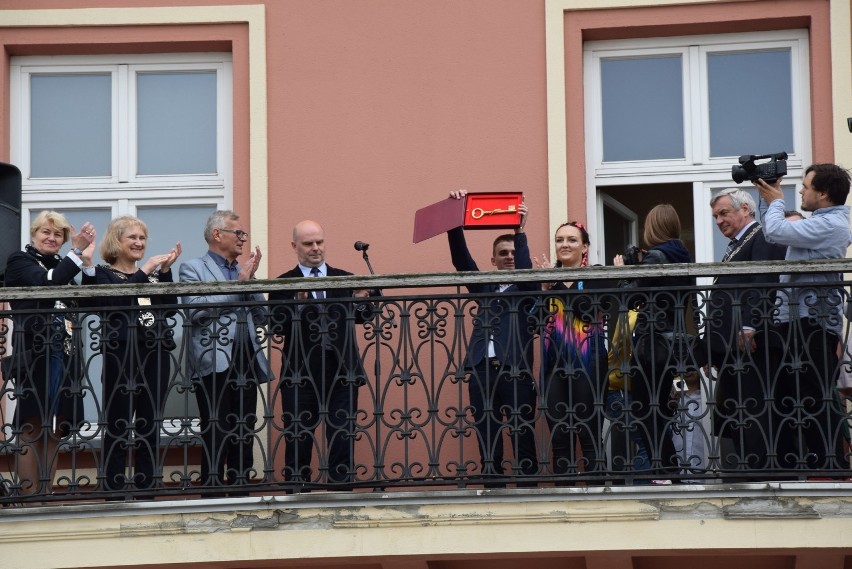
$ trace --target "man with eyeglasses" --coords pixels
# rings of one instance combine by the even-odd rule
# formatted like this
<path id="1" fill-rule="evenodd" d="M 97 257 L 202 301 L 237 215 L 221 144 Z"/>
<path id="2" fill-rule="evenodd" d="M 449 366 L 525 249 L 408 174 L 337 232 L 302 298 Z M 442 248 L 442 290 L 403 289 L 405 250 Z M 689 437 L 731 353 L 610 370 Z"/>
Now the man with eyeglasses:
<path id="1" fill-rule="evenodd" d="M 254 477 L 252 445 L 256 434 L 258 387 L 273 378 L 258 332 L 266 323 L 268 314 L 262 293 L 229 294 L 183 296 L 182 303 L 188 305 L 186 315 L 191 324 L 191 336 L 188 348 L 188 364 L 199 409 L 202 442 L 201 482 L 205 487 L 245 485 Z M 237 214 L 229 209 L 213 212 L 206 224 L 203 234 L 210 250 L 204 256 L 184 262 L 180 267 L 179 276 L 181 282 L 243 281 L 253 278 L 262 257 L 260 249 L 256 245 L 243 265 L 237 262 L 248 239 Z M 257 302 L 250 306 L 234 306 L 246 302 Z M 245 490 L 230 493 L 231 496 L 245 494 Z"/>
<path id="2" fill-rule="evenodd" d="M 352 297 L 367 297 L 367 290 L 329 289 L 297 292 L 292 291 L 272 292 L 269 297 L 272 308 L 272 332 L 283 337 L 281 391 L 285 441 L 285 480 L 289 482 L 327 482 L 347 484 L 353 480 L 355 472 L 353 460 L 359 388 L 367 382 L 357 342 L 355 324 L 362 324 L 372 316 L 371 304 L 367 302 L 352 302 Z M 298 263 L 294 268 L 280 275 L 279 279 L 344 276 L 353 274 L 326 264 L 326 243 L 323 228 L 316 221 L 304 220 L 295 225 L 292 235 L 292 244 Z M 311 464 L 313 448 L 327 448 L 327 456 L 321 456 L 319 462 L 320 476 L 312 476 Z M 326 446 L 316 440 L 315 434 L 320 422 L 324 422 Z"/>

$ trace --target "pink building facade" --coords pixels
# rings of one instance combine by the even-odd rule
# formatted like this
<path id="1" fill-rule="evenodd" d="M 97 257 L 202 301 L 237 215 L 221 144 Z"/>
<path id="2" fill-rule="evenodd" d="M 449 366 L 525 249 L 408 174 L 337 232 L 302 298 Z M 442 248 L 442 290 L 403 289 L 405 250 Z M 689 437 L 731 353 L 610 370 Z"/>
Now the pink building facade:
<path id="1" fill-rule="evenodd" d="M 792 210 L 804 168 L 815 161 L 852 165 L 852 136 L 845 123 L 852 114 L 852 25 L 849 0 L 303 0 L 0 0 L 0 160 L 18 165 L 23 174 L 22 236 L 37 211 L 58 208 L 76 224 L 91 219 L 102 233 L 114 215 L 135 214 L 150 224 L 152 252 L 181 240 L 187 258 L 203 253 L 202 222 L 213 209 L 239 211 L 265 256 L 258 276 L 273 278 L 294 265 L 290 229 L 302 219 L 314 219 L 325 227 L 329 263 L 359 274 L 368 272 L 352 242 L 367 241 L 376 273 L 426 273 L 452 270 L 444 236 L 413 244 L 414 212 L 459 188 L 475 191 L 523 191 L 531 213 L 527 229 L 533 254 L 550 253 L 552 231 L 565 220 L 580 220 L 590 227 L 593 263 L 610 264 L 612 255 L 640 238 L 644 214 L 659 201 L 673 203 L 684 223 L 686 242 L 698 262 L 718 261 L 725 250 L 706 205 L 715 191 L 731 186 L 730 169 L 740 155 L 788 152 L 790 172 L 786 186 Z M 0 548 L 8 552 L 40 530 L 68 548 L 68 559 L 57 558 L 55 549 L 9 557 L 35 567 L 65 566 L 368 567 L 514 567 L 527 562 L 542 567 L 711 567 L 847 567 L 851 517 L 737 522 L 720 513 L 703 528 L 705 511 L 680 495 L 691 532 L 711 531 L 696 550 L 683 546 L 673 555 L 663 535 L 677 535 L 683 526 L 666 514 L 666 496 L 638 497 L 577 503 L 531 495 L 439 505 L 426 492 L 411 519 L 373 510 L 319 529 L 316 520 L 350 506 L 313 502 L 300 507 L 300 534 L 275 539 L 236 533 L 179 542 L 185 556 L 168 556 L 167 516 L 220 516 L 232 523 L 236 509 L 146 512 L 140 526 L 116 511 L 86 528 L 90 535 L 106 531 L 104 560 L 91 558 L 85 544 L 59 529 L 65 514 L 26 515 Z M 494 232 L 468 232 L 470 247 L 481 267 L 488 267 Z M 719 490 L 707 499 L 721 513 L 730 497 Z M 279 515 L 286 505 L 256 506 L 255 516 Z M 616 529 L 626 538 L 616 546 L 608 539 Z M 175 533 L 191 535 L 190 523 Z M 411 527 L 431 526 L 419 535 Z"/>

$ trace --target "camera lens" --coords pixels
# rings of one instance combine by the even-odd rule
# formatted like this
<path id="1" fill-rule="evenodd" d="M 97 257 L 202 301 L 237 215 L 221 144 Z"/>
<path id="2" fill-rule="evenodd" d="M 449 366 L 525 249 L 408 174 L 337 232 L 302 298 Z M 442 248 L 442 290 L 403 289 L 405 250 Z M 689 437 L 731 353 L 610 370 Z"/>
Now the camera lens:
<path id="1" fill-rule="evenodd" d="M 732 178 L 735 183 L 739 184 L 749 178 L 749 173 L 740 165 L 733 165 L 732 168 Z"/>

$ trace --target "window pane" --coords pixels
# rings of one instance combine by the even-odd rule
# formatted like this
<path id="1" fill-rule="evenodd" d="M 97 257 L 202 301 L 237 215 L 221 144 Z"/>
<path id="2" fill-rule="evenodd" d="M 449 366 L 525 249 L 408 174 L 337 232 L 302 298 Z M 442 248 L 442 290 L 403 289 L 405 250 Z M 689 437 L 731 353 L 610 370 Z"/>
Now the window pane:
<path id="1" fill-rule="evenodd" d="M 166 73 L 140 73 L 137 77 L 138 175 L 158 175 L 216 173 L 217 124 L 216 71 L 204 72 Z"/>
<path id="2" fill-rule="evenodd" d="M 207 205 L 159 206 L 137 207 L 137 216 L 145 222 L 148 228 L 148 234 L 147 254 L 152 255 L 166 253 L 179 241 L 182 247 L 182 252 L 173 269 L 178 271 L 182 261 L 202 256 L 209 250 L 203 235 L 205 224 L 208 218 L 216 209 L 215 204 Z"/>
<path id="3" fill-rule="evenodd" d="M 111 170 L 111 74 L 46 74 L 31 76 L 31 159 L 30 169 L 32 178 L 110 176 Z"/>
<path id="4" fill-rule="evenodd" d="M 682 75 L 682 59 L 680 55 L 658 57 L 619 59 L 605 59 L 601 60 L 603 143 L 603 161 L 667 159 L 684 158 L 684 141 Z"/>
<path id="5" fill-rule="evenodd" d="M 746 154 L 768 154 L 782 151 L 793 152 L 793 124 L 791 77 L 791 58 L 790 49 L 785 50 L 743 53 L 710 53 L 707 60 L 709 92 L 710 144 L 710 156 L 738 156 Z"/>

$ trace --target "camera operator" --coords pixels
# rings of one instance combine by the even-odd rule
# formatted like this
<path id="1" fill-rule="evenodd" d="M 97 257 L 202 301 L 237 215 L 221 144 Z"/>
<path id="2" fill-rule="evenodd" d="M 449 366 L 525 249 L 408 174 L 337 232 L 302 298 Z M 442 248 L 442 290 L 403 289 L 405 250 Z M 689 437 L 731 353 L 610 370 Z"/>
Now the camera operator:
<path id="1" fill-rule="evenodd" d="M 840 448 L 842 415 L 834 391 L 838 360 L 837 351 L 842 331 L 842 294 L 839 274 L 813 273 L 780 275 L 780 285 L 791 285 L 778 293 L 776 318 L 778 325 L 774 343 L 770 338 L 770 348 L 779 352 L 769 360 L 778 367 L 779 392 L 775 400 L 780 412 L 787 417 L 793 413 L 804 413 L 807 417 L 791 417 L 784 422 L 786 430 L 777 437 L 788 449 L 779 448 L 779 459 L 796 456 L 795 462 L 808 468 L 825 469 L 839 468 L 845 461 Z M 814 164 L 807 168 L 800 193 L 802 210 L 813 212 L 810 217 L 794 223 L 787 222 L 784 215 L 785 206 L 780 177 L 772 184 L 760 178 L 753 182 L 761 194 L 761 211 L 765 234 L 768 241 L 787 246 L 786 261 L 844 258 L 852 239 L 850 228 L 850 207 L 844 205 L 850 190 L 850 176 L 848 171 L 834 164 Z M 793 448 L 793 444 L 800 439 L 807 448 Z M 795 411 L 792 401 L 804 406 L 803 410 Z"/>

